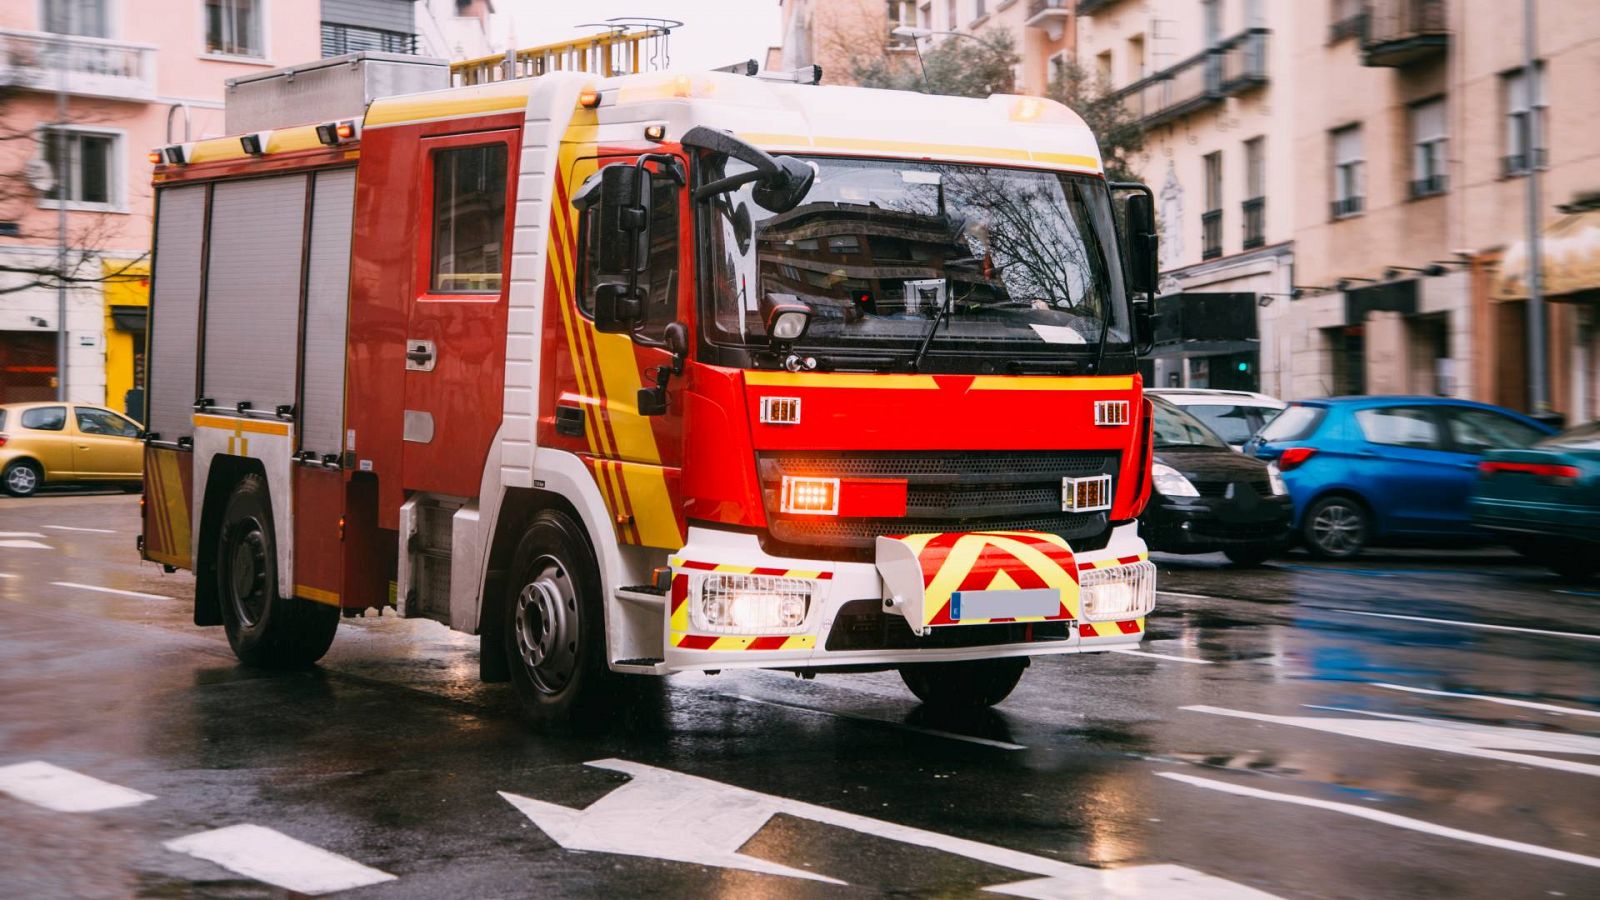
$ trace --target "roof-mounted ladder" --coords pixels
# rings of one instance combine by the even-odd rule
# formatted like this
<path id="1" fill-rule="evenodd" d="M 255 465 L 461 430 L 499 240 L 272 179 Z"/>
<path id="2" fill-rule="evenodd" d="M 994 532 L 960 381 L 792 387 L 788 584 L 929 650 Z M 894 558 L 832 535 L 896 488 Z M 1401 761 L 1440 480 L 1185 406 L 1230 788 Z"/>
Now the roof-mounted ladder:
<path id="1" fill-rule="evenodd" d="M 664 68 L 670 59 L 666 42 L 673 27 L 682 24 L 665 20 L 630 29 L 634 22 L 624 22 L 608 23 L 609 31 L 592 37 L 543 45 L 452 63 L 450 67 L 453 86 L 473 85 L 538 76 L 555 71 L 585 72 L 605 77 Z"/>

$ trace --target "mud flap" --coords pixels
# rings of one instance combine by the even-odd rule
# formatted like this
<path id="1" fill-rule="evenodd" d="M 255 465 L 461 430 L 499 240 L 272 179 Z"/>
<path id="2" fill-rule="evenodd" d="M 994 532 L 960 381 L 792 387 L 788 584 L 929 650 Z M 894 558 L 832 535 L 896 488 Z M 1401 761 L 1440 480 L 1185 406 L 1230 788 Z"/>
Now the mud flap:
<path id="1" fill-rule="evenodd" d="M 1074 553 L 1064 539 L 1056 535 L 1036 532 L 929 533 L 876 539 L 876 564 L 882 579 L 887 605 L 903 614 L 914 631 L 937 626 L 1073 620 L 1078 617 L 1079 601 L 1078 566 Z"/>

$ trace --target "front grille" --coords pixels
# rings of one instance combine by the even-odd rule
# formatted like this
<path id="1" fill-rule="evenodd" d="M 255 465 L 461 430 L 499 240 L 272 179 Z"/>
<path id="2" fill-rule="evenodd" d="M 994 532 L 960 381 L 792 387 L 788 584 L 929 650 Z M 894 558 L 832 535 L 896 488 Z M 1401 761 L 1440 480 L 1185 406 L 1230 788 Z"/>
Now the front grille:
<path id="1" fill-rule="evenodd" d="M 1108 528 L 1107 512 L 1062 512 L 1062 479 L 1116 473 L 1120 457 L 1116 452 L 1032 452 L 826 453 L 808 452 L 759 454 L 758 464 L 771 537 L 788 546 L 870 550 L 878 535 L 995 530 L 1043 531 L 1060 535 L 1079 549 L 1088 549 Z M 904 479 L 907 483 L 907 511 L 904 518 L 875 519 L 810 516 L 783 516 L 778 513 L 779 487 L 783 476 Z"/>
<path id="2" fill-rule="evenodd" d="M 1241 490 L 1246 487 L 1254 490 L 1259 496 L 1267 497 L 1272 496 L 1272 492 L 1270 482 L 1264 478 L 1256 481 L 1246 482 L 1214 481 L 1197 480 L 1192 482 L 1201 496 L 1219 498 L 1226 496 L 1227 490 L 1230 484 L 1238 484 Z"/>

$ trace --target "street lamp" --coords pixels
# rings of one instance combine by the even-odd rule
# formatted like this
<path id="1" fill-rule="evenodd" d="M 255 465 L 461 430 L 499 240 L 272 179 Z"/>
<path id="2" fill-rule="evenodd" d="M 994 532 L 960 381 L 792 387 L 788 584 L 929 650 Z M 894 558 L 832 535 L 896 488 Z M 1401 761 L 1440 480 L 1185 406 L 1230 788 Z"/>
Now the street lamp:
<path id="1" fill-rule="evenodd" d="M 958 37 L 973 40 L 981 45 L 985 45 L 984 41 L 974 35 L 961 32 L 944 31 L 901 25 L 891 30 L 891 36 L 906 38 L 910 38 L 917 56 L 921 73 L 924 80 L 925 87 L 931 94 L 931 86 L 929 82 L 920 46 L 921 39 L 939 35 Z"/>

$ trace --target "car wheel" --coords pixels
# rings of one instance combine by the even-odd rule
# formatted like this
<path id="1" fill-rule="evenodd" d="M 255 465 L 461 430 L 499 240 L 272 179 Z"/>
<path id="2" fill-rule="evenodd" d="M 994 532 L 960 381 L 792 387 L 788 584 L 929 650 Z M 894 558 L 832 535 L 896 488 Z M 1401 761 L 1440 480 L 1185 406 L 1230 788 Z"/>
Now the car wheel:
<path id="1" fill-rule="evenodd" d="M 275 668 L 301 667 L 314 663 L 326 653 L 334 637 L 341 613 L 338 607 L 297 598 L 279 597 L 275 541 L 268 489 L 264 479 L 254 474 L 245 476 L 234 489 L 225 508 L 214 568 L 224 627 L 235 656 L 248 665 Z"/>
<path id="2" fill-rule="evenodd" d="M 526 529 L 515 554 L 503 606 L 503 637 L 512 683 L 524 716 L 534 725 L 594 724 L 606 712 L 613 712 L 622 681 L 607 665 L 603 610 L 598 569 L 580 529 L 568 516 L 553 510 L 540 513 Z"/>
<path id="3" fill-rule="evenodd" d="M 7 493 L 17 497 L 27 497 L 36 493 L 44 479 L 43 472 L 37 463 L 26 460 L 18 460 L 6 467 L 0 481 Z"/>
<path id="4" fill-rule="evenodd" d="M 1359 555 L 1369 539 L 1370 531 L 1369 516 L 1365 508 L 1351 497 L 1335 496 L 1318 501 L 1306 513 L 1303 528 L 1303 535 L 1308 549 L 1314 556 L 1324 559 L 1348 559 Z"/>
<path id="5" fill-rule="evenodd" d="M 956 710 L 988 707 L 1000 703 L 1014 690 L 1030 660 L 1026 656 L 1000 659 L 914 664 L 900 667 L 899 672 L 904 683 L 920 701 L 930 707 L 947 710 Z"/>
<path id="6" fill-rule="evenodd" d="M 1223 551 L 1226 557 L 1236 566 L 1249 568 L 1259 566 L 1272 556 L 1272 549 L 1268 547 L 1247 546 L 1227 548 Z"/>

